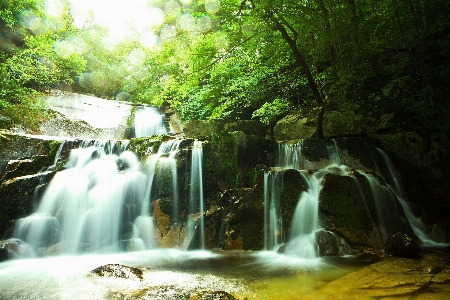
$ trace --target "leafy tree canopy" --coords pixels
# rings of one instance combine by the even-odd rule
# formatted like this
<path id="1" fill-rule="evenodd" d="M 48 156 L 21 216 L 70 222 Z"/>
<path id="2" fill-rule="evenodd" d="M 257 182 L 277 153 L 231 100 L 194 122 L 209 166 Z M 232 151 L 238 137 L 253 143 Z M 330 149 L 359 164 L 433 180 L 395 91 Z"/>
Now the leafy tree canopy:
<path id="1" fill-rule="evenodd" d="M 407 122 L 434 127 L 449 126 L 448 76 L 449 72 L 450 3 L 446 0 L 407 1 L 377 0 L 301 0 L 148 0 L 148 7 L 158 11 L 164 16 L 163 22 L 149 24 L 147 34 L 135 34 L 113 46 L 101 42 L 109 30 L 96 24 L 93 16 L 87 20 L 82 28 L 73 27 L 73 18 L 65 0 L 51 0 L 62 4 L 61 12 L 57 17 L 45 9 L 46 1 L 5 1 L 0 4 L 2 35 L 0 58 L 0 76 L 4 79 L 0 91 L 0 108 L 14 102 L 21 95 L 64 84 L 71 85 L 72 89 L 108 98 L 160 105 L 166 102 L 176 108 L 183 119 L 243 119 L 258 118 L 266 123 L 277 115 L 320 107 L 338 111 L 352 110 L 364 114 L 370 114 L 387 109 L 404 117 Z"/>

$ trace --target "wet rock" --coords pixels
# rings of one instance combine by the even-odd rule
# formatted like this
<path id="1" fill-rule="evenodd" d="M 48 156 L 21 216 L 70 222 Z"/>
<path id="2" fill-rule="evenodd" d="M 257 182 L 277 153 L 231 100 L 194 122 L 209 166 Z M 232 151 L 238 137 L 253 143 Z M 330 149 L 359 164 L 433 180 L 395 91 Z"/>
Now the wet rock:
<path id="1" fill-rule="evenodd" d="M 319 217 L 322 227 L 326 230 L 335 232 L 346 239 L 350 245 L 365 248 L 371 248 L 380 251 L 383 247 L 383 243 L 376 229 L 371 222 L 371 217 L 361 196 L 361 193 L 356 179 L 348 176 L 341 176 L 333 174 L 326 174 L 322 182 L 322 188 L 319 197 Z"/>
<path id="2" fill-rule="evenodd" d="M 352 254 L 352 251 L 345 241 L 341 238 L 336 235 L 335 233 L 323 230 L 319 230 L 315 235 L 320 257 L 321 256 L 341 256 L 345 255 Z"/>
<path id="3" fill-rule="evenodd" d="M 56 173 L 48 171 L 42 173 L 14 178 L 3 182 L 0 186 L 0 196 L 1 194 L 0 203 L 2 209 L 0 209 L 0 233 L 2 234 L 11 228 L 13 221 L 22 217 L 24 217 L 32 213 L 34 208 L 34 194 L 36 186 L 40 185 L 40 184 L 49 182 Z"/>
<path id="4" fill-rule="evenodd" d="M 103 266 L 102 266 L 92 270 L 92 272 L 97 274 L 102 277 L 109 277 L 125 279 L 129 279 L 138 281 L 142 281 L 143 279 L 143 273 L 140 269 L 132 267 L 122 265 L 118 264 L 108 264 Z"/>
<path id="5" fill-rule="evenodd" d="M 445 262 L 446 254 L 427 253 L 422 258 L 416 260 L 392 257 L 386 257 L 381 261 L 370 265 L 349 274 L 328 284 L 310 295 L 311 299 L 331 299 L 335 298 L 350 299 L 414 299 L 443 299 L 441 295 L 448 295 L 450 279 L 450 268 Z"/>
<path id="6" fill-rule="evenodd" d="M 263 193 L 259 188 L 249 189 L 229 190 L 224 193 L 221 200 L 225 209 L 222 211 L 223 221 L 221 225 L 219 239 L 221 248 L 225 250 L 262 250 L 264 242 L 264 216 Z"/>
<path id="7" fill-rule="evenodd" d="M 11 239 L 0 241 L 0 262 L 5 261 L 11 258 L 16 258 L 20 253 L 21 255 L 21 250 L 20 248 L 22 241 L 18 239 L 12 238 Z"/>
<path id="8" fill-rule="evenodd" d="M 419 251 L 421 250 L 420 246 L 417 241 L 406 234 L 399 232 L 397 232 L 388 239 L 385 244 L 385 253 L 392 256 L 407 258 L 419 258 Z"/>
<path id="9" fill-rule="evenodd" d="M 0 174 L 5 170 L 6 166 L 10 160 L 17 160 L 29 158 L 33 157 L 35 155 L 44 155 L 48 154 L 50 149 L 48 145 L 49 141 L 47 141 L 37 138 L 31 138 L 23 136 L 11 134 L 7 134 L 3 135 L 0 135 Z"/>
<path id="10" fill-rule="evenodd" d="M 191 300 L 244 300 L 248 298 L 246 298 L 230 293 L 223 291 L 202 291 L 193 295 L 188 299 Z"/>

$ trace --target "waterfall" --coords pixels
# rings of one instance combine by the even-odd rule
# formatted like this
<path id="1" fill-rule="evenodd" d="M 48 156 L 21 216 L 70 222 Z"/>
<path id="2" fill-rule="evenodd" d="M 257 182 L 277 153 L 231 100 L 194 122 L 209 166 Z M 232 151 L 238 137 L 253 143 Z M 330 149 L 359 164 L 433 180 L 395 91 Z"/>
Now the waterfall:
<path id="1" fill-rule="evenodd" d="M 265 249 L 268 250 L 278 251 L 286 243 L 284 253 L 305 258 L 314 258 L 318 256 L 318 252 L 316 240 L 316 232 L 320 230 L 318 215 L 318 203 L 320 188 L 324 175 L 330 172 L 335 172 L 336 166 L 341 174 L 346 174 L 345 166 L 341 166 L 341 160 L 336 140 L 332 140 L 333 144 L 326 147 L 329 163 L 328 167 L 313 174 L 306 174 L 309 172 L 300 172 L 307 165 L 314 165 L 310 162 L 305 160 L 302 155 L 303 141 L 293 144 L 278 144 L 275 166 L 272 170 L 265 173 L 264 181 L 265 229 Z M 307 190 L 300 194 L 292 219 L 289 237 L 285 237 L 281 212 L 281 206 L 280 199 L 283 187 L 283 173 L 277 172 L 282 169 L 293 169 L 299 171 L 305 183 L 307 183 Z"/>
<path id="2" fill-rule="evenodd" d="M 198 223 L 200 239 L 199 244 L 200 249 L 205 249 L 204 228 L 204 209 L 203 188 L 203 184 L 202 165 L 203 155 L 202 142 L 198 141 L 194 141 L 192 152 L 191 165 L 190 190 L 190 194 L 189 201 L 190 201 L 189 208 L 191 217 L 188 221 L 188 236 L 193 237 L 196 225 L 193 223 Z M 196 220 L 193 214 L 198 212 L 198 219 Z"/>
<path id="3" fill-rule="evenodd" d="M 36 212 L 29 216 L 20 220 L 15 229 L 14 237 L 24 240 L 38 255 L 47 252 L 71 253 L 109 251 L 116 251 L 125 247 L 130 247 L 129 243 L 140 240 L 147 248 L 152 246 L 151 231 L 142 232 L 142 219 L 149 215 L 141 215 L 141 209 L 143 205 L 146 177 L 139 169 L 139 161 L 133 153 L 126 151 L 118 155 L 105 153 L 105 151 L 94 146 L 72 150 L 67 165 L 67 169 L 57 173 L 49 185 Z"/>
<path id="4" fill-rule="evenodd" d="M 302 193 L 296 207 L 292 221 L 291 230 L 289 241 L 286 247 L 285 253 L 299 256 L 305 258 L 313 258 L 317 257 L 317 248 L 315 234 L 318 229 L 319 231 L 318 208 L 318 204 L 319 190 L 323 175 L 318 174 L 318 176 L 314 175 L 308 177 L 304 176 L 308 185 L 308 190 Z"/>
<path id="5" fill-rule="evenodd" d="M 142 137 L 154 135 L 160 135 L 168 133 L 164 124 L 165 122 L 165 114 L 161 113 L 154 107 L 141 106 L 136 108 L 134 117 L 135 135 L 137 137 Z"/>
<path id="6" fill-rule="evenodd" d="M 278 145 L 277 152 L 277 156 L 275 166 L 287 169 L 289 168 L 291 169 L 300 170 L 304 168 L 304 165 L 301 152 L 303 145 L 302 141 L 293 144 L 289 144 L 279 143 Z"/>
<path id="7" fill-rule="evenodd" d="M 264 222 L 265 226 L 264 245 L 265 250 L 273 250 L 278 251 L 279 247 L 283 244 L 282 233 L 282 221 L 280 205 L 280 200 L 279 202 L 280 194 L 280 187 L 282 180 L 282 173 L 280 174 L 276 172 L 266 172 L 264 175 L 264 205 L 265 209 Z"/>
<path id="8" fill-rule="evenodd" d="M 436 242 L 432 240 L 425 225 L 419 218 L 415 217 L 406 201 L 407 197 L 399 178 L 396 175 L 397 171 L 394 165 L 390 159 L 382 149 L 377 149 L 381 155 L 389 171 L 391 177 L 393 181 L 392 185 L 387 184 L 391 190 L 395 193 L 414 232 L 417 236 L 422 242 L 426 246 L 437 246 L 442 244 Z"/>

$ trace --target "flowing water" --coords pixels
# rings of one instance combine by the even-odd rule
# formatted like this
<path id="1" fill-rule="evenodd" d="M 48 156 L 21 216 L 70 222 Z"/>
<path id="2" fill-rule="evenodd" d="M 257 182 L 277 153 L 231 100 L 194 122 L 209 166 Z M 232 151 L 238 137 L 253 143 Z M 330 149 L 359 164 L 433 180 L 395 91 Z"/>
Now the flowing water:
<path id="1" fill-rule="evenodd" d="M 142 137 L 154 135 L 159 135 L 166 134 L 167 131 L 164 125 L 165 121 L 165 114 L 160 112 L 154 107 L 141 106 L 141 107 L 136 108 L 134 117 L 135 135 L 137 137 Z"/>
<path id="2" fill-rule="evenodd" d="M 94 146 L 72 150 L 66 170 L 57 173 L 49 185 L 36 212 L 29 216 L 20 220 L 15 230 L 14 237 L 25 241 L 31 249 L 35 251 L 37 255 L 50 250 L 50 247 L 58 247 L 62 253 L 74 253 L 103 250 L 110 251 L 120 248 L 120 241 L 127 239 L 125 227 L 129 226 L 133 228 L 133 223 L 140 214 L 146 183 L 146 177 L 139 169 L 139 162 L 133 153 L 126 151 L 119 155 L 107 154 L 104 150 Z M 117 169 L 119 164 L 123 170 Z"/>
<path id="3" fill-rule="evenodd" d="M 19 222 L 14 236 L 26 242 L 18 245 L 18 253 L 31 258 L 8 261 L 0 264 L 0 299 L 188 299 L 197 292 L 203 290 L 218 290 L 232 292 L 252 300 L 328 299 L 332 298 L 359 299 L 371 299 L 386 290 L 377 288 L 345 290 L 346 277 L 364 266 L 348 262 L 345 258 L 318 258 L 315 234 L 320 228 L 318 218 L 318 198 L 324 174 L 332 172 L 346 173 L 336 143 L 327 148 L 330 162 L 328 167 L 318 171 L 306 172 L 302 169 L 310 164 L 301 157 L 302 143 L 291 145 L 279 145 L 279 157 L 273 168 L 265 174 L 265 249 L 274 251 L 253 252 L 235 251 L 181 251 L 173 249 L 155 249 L 154 222 L 150 214 L 150 201 L 143 201 L 151 198 L 153 181 L 156 170 L 169 171 L 172 184 L 173 216 L 179 215 L 176 158 L 180 145 L 180 140 L 163 141 L 158 151 L 147 158 L 146 166 L 142 168 L 135 155 L 125 150 L 127 143 L 95 142 L 84 142 L 81 148 L 72 151 L 66 170 L 57 173 L 47 189 L 37 211 Z M 192 150 L 190 177 L 190 226 L 199 232 L 198 248 L 204 249 L 203 190 L 202 162 L 203 158 L 202 142 L 195 141 Z M 283 168 L 299 171 L 308 189 L 300 194 L 293 217 L 289 236 L 285 236 L 281 215 L 279 198 L 283 187 Z M 139 282 L 112 278 L 101 278 L 89 272 L 95 268 L 109 263 L 118 263 L 141 268 L 144 272 L 144 280 Z M 429 299 L 440 299 L 448 293 L 440 291 L 427 295 Z M 63 254 L 59 256 L 32 258 L 53 253 Z M 391 188 L 401 195 L 401 186 Z M 286 243 L 284 254 L 276 253 Z M 132 252 L 119 253 L 120 249 Z"/>
<path id="4" fill-rule="evenodd" d="M 303 142 L 293 144 L 278 144 L 277 155 L 274 168 L 270 171 L 265 173 L 264 181 L 265 197 L 264 195 L 265 215 L 265 249 L 268 250 L 278 251 L 282 245 L 287 244 L 284 253 L 304 258 L 316 258 L 318 255 L 315 233 L 320 229 L 318 215 L 318 200 L 322 180 L 324 176 L 328 171 L 319 171 L 312 174 L 305 172 L 300 172 L 306 166 L 310 165 L 310 162 L 305 161 L 302 155 Z M 293 169 L 299 171 L 303 178 L 307 185 L 307 191 L 302 192 L 299 197 L 293 217 L 289 237 L 285 238 L 283 232 L 284 231 L 282 222 L 280 203 L 280 195 L 283 188 L 283 173 L 277 172 L 283 169 Z M 340 168 L 340 158 L 336 142 L 331 146 L 327 147 L 330 163 L 329 168 L 336 167 Z"/>
<path id="5" fill-rule="evenodd" d="M 203 163 L 203 154 L 202 143 L 199 141 L 194 141 L 194 145 L 192 151 L 191 171 L 190 182 L 190 204 L 189 206 L 190 214 L 198 213 L 198 225 L 193 224 L 195 220 L 193 218 L 189 219 L 190 224 L 188 224 L 188 236 L 193 236 L 193 231 L 196 226 L 200 226 L 199 227 L 200 238 L 199 245 L 200 250 L 205 248 L 205 239 L 204 234 L 205 230 L 204 219 L 204 204 L 202 167 Z"/>

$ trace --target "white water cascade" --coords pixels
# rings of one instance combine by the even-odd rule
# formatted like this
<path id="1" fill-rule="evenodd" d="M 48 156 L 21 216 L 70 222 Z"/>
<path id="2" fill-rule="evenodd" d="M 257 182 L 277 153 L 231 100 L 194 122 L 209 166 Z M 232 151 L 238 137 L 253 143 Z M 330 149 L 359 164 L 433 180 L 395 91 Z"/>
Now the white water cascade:
<path id="1" fill-rule="evenodd" d="M 296 255 L 305 258 L 314 258 L 318 256 L 317 252 L 317 248 L 315 235 L 316 231 L 320 229 L 318 217 L 318 201 L 320 185 L 324 175 L 320 176 L 313 175 L 309 177 L 304 176 L 308 185 L 308 190 L 302 193 L 296 207 L 293 217 L 291 227 L 291 231 L 288 243 L 284 252 L 289 255 Z"/>
<path id="2" fill-rule="evenodd" d="M 303 141 L 293 144 L 278 144 L 278 153 L 274 168 L 270 171 L 265 173 L 265 180 L 264 184 L 265 192 L 265 249 L 268 250 L 278 251 L 285 244 L 284 254 L 293 255 L 304 258 L 314 258 L 318 257 L 318 249 L 316 241 L 316 232 L 320 230 L 318 215 L 318 201 L 322 180 L 326 174 L 330 172 L 334 168 L 338 168 L 341 172 L 345 172 L 345 166 L 341 166 L 341 160 L 336 142 L 333 139 L 333 144 L 326 147 L 329 163 L 326 168 L 312 173 L 304 171 L 307 168 L 314 168 L 314 163 L 303 158 L 302 153 Z M 298 200 L 294 214 L 293 214 L 289 236 L 285 237 L 281 215 L 280 200 L 280 196 L 283 185 L 283 172 L 277 172 L 283 169 L 293 169 L 299 171 L 304 181 L 307 185 L 307 190 L 301 193 Z"/>
<path id="3" fill-rule="evenodd" d="M 430 235 L 428 230 L 421 220 L 415 216 L 406 201 L 407 197 L 402 185 L 399 179 L 399 176 L 396 176 L 397 171 L 394 165 L 390 159 L 385 152 L 380 149 L 377 150 L 382 156 L 387 167 L 390 173 L 393 183 L 392 185 L 388 185 L 391 190 L 395 193 L 414 232 L 417 236 L 422 242 L 424 246 L 447 246 L 447 244 L 443 244 L 433 241 Z"/>
<path id="4" fill-rule="evenodd" d="M 92 147 L 73 149 L 67 164 L 67 169 L 57 173 L 49 185 L 36 212 L 29 216 L 20 220 L 16 227 L 14 237 L 24 240 L 37 256 L 46 253 L 78 253 L 83 252 L 116 251 L 122 248 L 150 248 L 153 244 L 152 230 L 146 226 L 150 224 L 148 215 L 141 215 L 141 209 L 147 182 L 146 177 L 139 169 L 139 162 L 133 153 L 126 151 L 118 155 L 106 154 L 104 150 Z"/>
<path id="5" fill-rule="evenodd" d="M 198 216 L 199 236 L 200 236 L 199 245 L 199 249 L 205 249 L 205 239 L 204 234 L 205 230 L 204 219 L 204 210 L 203 187 L 203 183 L 202 166 L 203 156 L 202 141 L 194 141 L 192 152 L 191 165 L 190 190 L 189 205 L 189 210 L 191 215 L 198 212 L 199 216 Z M 194 216 L 188 220 L 188 231 L 187 235 L 192 238 L 194 234 L 195 224 Z"/>
<path id="6" fill-rule="evenodd" d="M 136 108 L 134 117 L 135 135 L 137 137 L 142 137 L 154 135 L 159 135 L 166 134 L 167 131 L 164 125 L 165 119 L 165 115 L 153 107 L 141 106 Z"/>

